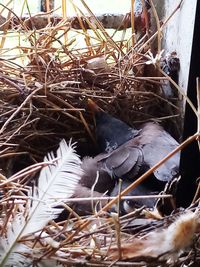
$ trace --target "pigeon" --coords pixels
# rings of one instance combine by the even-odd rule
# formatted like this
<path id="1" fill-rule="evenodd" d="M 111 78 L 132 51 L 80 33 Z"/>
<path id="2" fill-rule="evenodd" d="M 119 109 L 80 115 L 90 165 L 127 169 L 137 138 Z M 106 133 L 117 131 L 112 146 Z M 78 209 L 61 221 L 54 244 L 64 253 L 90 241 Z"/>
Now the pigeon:
<path id="1" fill-rule="evenodd" d="M 93 101 L 89 99 L 89 106 L 94 114 L 96 123 L 96 139 L 101 152 L 93 157 L 87 157 L 83 158 L 82 163 L 83 174 L 72 197 L 86 197 L 117 196 L 119 191 L 119 179 L 122 179 L 122 191 L 139 177 L 165 157 L 173 150 L 178 147 L 178 143 L 162 126 L 155 122 L 148 122 L 141 125 L 137 128 L 130 127 L 128 124 L 106 113 Z M 180 153 L 176 153 L 173 157 L 170 158 L 158 168 L 142 183 L 127 194 L 130 196 L 135 196 L 157 194 L 164 189 L 165 185 L 178 176 L 179 169 Z M 134 208 L 145 206 L 149 208 L 153 208 L 157 200 L 153 198 L 141 199 L 122 201 L 120 205 L 120 214 L 125 214 Z M 97 209 L 98 201 L 82 201 L 74 205 L 74 210 L 79 214 L 90 214 L 99 209 L 108 202 L 103 200 Z M 111 210 L 116 210 L 116 205 Z"/>
<path id="2" fill-rule="evenodd" d="M 96 126 L 96 136 L 98 145 L 103 153 L 99 154 L 96 158 L 100 167 L 109 172 L 112 176 L 131 178 L 136 177 L 138 173 L 143 173 L 156 164 L 166 156 L 173 150 L 178 147 L 179 143 L 167 132 L 166 132 L 162 126 L 155 122 L 148 122 L 143 124 L 137 128 L 132 128 L 125 123 L 118 119 L 113 117 L 100 109 L 93 100 L 89 100 L 89 106 L 95 114 Z M 160 181 L 167 182 L 171 180 L 178 174 L 179 170 L 180 152 L 170 158 L 156 170 L 154 172 L 155 177 Z"/>

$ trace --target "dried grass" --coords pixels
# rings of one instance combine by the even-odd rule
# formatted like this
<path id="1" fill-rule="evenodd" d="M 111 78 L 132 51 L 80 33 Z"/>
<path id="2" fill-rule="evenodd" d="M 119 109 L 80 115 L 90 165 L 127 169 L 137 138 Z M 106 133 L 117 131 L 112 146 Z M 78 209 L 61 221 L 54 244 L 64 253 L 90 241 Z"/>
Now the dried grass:
<path id="1" fill-rule="evenodd" d="M 131 125 L 151 119 L 158 119 L 168 125 L 168 129 L 174 133 L 179 138 L 180 113 L 177 103 L 178 99 L 166 99 L 161 89 L 161 85 L 167 78 L 159 75 L 156 67 L 145 65 L 150 44 L 144 45 L 147 40 L 146 35 L 135 44 L 135 48 L 128 48 L 129 44 L 126 40 L 115 42 L 101 26 L 99 30 L 93 29 L 96 41 L 94 46 L 90 31 L 85 29 L 77 34 L 82 34 L 86 41 L 86 47 L 81 49 L 73 49 L 73 42 L 69 40 L 67 44 L 63 44 L 63 36 L 71 30 L 70 25 L 64 20 L 55 26 L 50 25 L 40 30 L 29 30 L 25 22 L 21 22 L 15 32 L 24 34 L 19 36 L 19 44 L 14 51 L 18 51 L 18 56 L 9 59 L 2 56 L 9 52 L 2 44 L 0 79 L 1 118 L 0 141 L 1 150 L 0 157 L 4 159 L 2 167 L 7 176 L 9 156 L 16 152 L 16 161 L 20 153 L 29 153 L 33 162 L 41 161 L 44 155 L 56 145 L 62 137 L 68 139 L 72 137 L 80 144 L 80 153 L 83 155 L 88 153 L 88 143 L 91 143 L 91 134 L 93 122 L 91 116 L 87 110 L 87 98 L 94 98 L 104 110 L 122 119 Z M 26 38 L 26 45 L 20 45 L 22 38 Z M 5 29 L 4 38 L 8 37 Z M 91 60 L 97 61 L 91 64 Z"/>
<path id="2" fill-rule="evenodd" d="M 24 171 L 22 178 L 13 176 L 13 181 L 6 185 L 7 194 L 2 203 L 3 211 L 9 218 L 13 212 L 12 208 L 15 203 L 25 203 L 24 193 L 27 185 L 35 173 L 43 164 L 36 164 L 42 161 L 45 154 L 56 147 L 63 137 L 67 140 L 71 138 L 78 142 L 78 152 L 82 156 L 95 153 L 94 147 L 93 126 L 92 116 L 87 109 L 87 99 L 92 98 L 107 112 L 125 121 L 131 125 L 152 119 L 161 121 L 176 138 L 180 137 L 181 117 L 178 94 L 173 98 L 167 100 L 162 91 L 162 83 L 171 81 L 169 77 L 159 70 L 159 66 L 147 65 L 148 57 L 148 52 L 153 43 L 155 38 L 149 38 L 147 33 L 135 43 L 134 47 L 129 47 L 130 43 L 127 39 L 115 43 L 102 26 L 96 21 L 99 29 L 92 28 L 93 34 L 83 27 L 82 31 L 76 34 L 84 35 L 86 46 L 80 49 L 73 48 L 73 40 L 65 38 L 72 29 L 65 19 L 55 26 L 50 24 L 42 30 L 29 30 L 26 23 L 17 18 L 20 22 L 18 27 L 14 31 L 22 39 L 21 33 L 25 36 L 27 45 L 18 45 L 15 49 L 19 54 L 9 59 L 3 56 L 13 50 L 4 47 L 8 32 L 6 28 L 2 34 L 0 66 L 0 166 L 2 174 L 1 178 L 2 186 L 6 179 L 17 171 L 34 163 L 37 163 L 29 169 Z M 42 247 L 44 252 L 41 257 L 55 259 L 67 266 L 157 266 L 159 259 L 139 259 L 135 262 L 127 261 L 120 261 L 114 262 L 107 260 L 110 245 L 128 242 L 136 236 L 142 237 L 153 229 L 166 227 L 174 219 L 172 215 L 161 220 L 153 219 L 144 219 L 142 209 L 126 217 L 116 218 L 106 212 L 102 215 L 83 218 L 77 216 L 60 223 L 51 222 L 46 228 L 46 232 L 51 236 L 54 241 L 59 243 L 59 248 L 56 248 L 44 238 L 34 236 L 22 241 L 32 247 Z M 196 251 L 192 250 L 180 257 L 175 265 L 163 261 L 161 266 L 190 266 L 194 259 Z M 86 221 L 90 221 L 90 226 L 79 230 Z M 138 225 L 132 225 L 135 219 L 143 218 Z M 158 38 L 162 29 L 158 28 Z M 195 260 L 199 262 L 199 252 Z M 130 37 L 131 43 L 136 41 Z M 12 199 L 11 195 L 18 195 Z M 95 59 L 95 64 L 90 62 Z M 5 205 L 6 200 L 10 201 Z"/>

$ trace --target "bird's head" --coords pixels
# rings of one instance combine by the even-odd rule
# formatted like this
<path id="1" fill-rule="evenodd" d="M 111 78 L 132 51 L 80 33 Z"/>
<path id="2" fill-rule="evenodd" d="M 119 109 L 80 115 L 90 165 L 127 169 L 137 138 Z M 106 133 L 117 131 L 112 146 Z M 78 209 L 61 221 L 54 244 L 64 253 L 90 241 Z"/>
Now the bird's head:
<path id="1" fill-rule="evenodd" d="M 109 152 L 115 149 L 138 134 L 139 131 L 135 129 L 130 127 L 129 125 L 122 121 L 110 115 L 101 109 L 93 100 L 89 99 L 88 102 L 88 106 L 94 115 L 96 128 L 96 137 L 100 152 Z"/>

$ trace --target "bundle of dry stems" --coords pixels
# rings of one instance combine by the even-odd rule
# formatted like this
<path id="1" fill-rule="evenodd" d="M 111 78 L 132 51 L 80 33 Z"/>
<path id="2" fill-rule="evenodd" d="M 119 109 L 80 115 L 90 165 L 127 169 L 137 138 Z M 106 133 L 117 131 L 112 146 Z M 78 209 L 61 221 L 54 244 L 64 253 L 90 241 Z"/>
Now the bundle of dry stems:
<path id="1" fill-rule="evenodd" d="M 87 108 L 87 99 L 92 98 L 107 112 L 125 121 L 131 125 L 152 119 L 160 121 L 178 138 L 180 137 L 181 119 L 182 114 L 178 96 L 182 94 L 188 100 L 183 91 L 160 67 L 161 53 L 160 49 L 161 33 L 169 18 L 168 17 L 156 33 L 143 33 L 133 45 L 133 35 L 127 40 L 114 41 L 94 16 L 94 26 L 90 31 L 84 27 L 76 34 L 84 36 L 86 46 L 82 48 L 73 48 L 74 40 L 67 39 L 68 33 L 73 30 L 69 22 L 63 19 L 54 26 L 50 24 L 40 30 L 29 29 L 26 23 L 20 20 L 18 26 L 13 31 L 21 38 L 25 38 L 27 45 L 20 45 L 16 47 L 19 54 L 11 58 L 3 56 L 11 51 L 3 46 L 10 33 L 5 26 L 1 42 L 0 91 L 0 124 L 1 212 L 0 222 L 1 240 L 0 252 L 2 262 L 0 266 L 37 266 L 105 266 L 156 266 L 160 265 L 165 266 L 189 266 L 194 262 L 200 262 L 198 249 L 185 249 L 192 244 L 194 236 L 198 247 L 199 212 L 197 200 L 187 211 L 178 211 L 174 214 L 163 218 L 154 217 L 143 208 L 123 217 L 107 213 L 107 208 L 91 216 L 80 217 L 71 210 L 72 216 L 58 224 L 54 220 L 62 209 L 71 209 L 60 200 L 51 198 L 46 202 L 46 197 L 39 192 L 38 187 L 45 186 L 42 179 L 48 182 L 56 177 L 63 182 L 62 172 L 67 173 L 69 177 L 73 173 L 78 181 L 81 172 L 78 154 L 82 156 L 95 154 L 95 142 L 92 117 Z M 49 155 L 44 161 L 44 156 L 49 152 L 56 149 L 61 139 L 70 140 L 77 141 L 77 152 L 74 151 L 72 145 L 61 142 L 56 156 Z M 173 83 L 173 96 L 166 97 L 162 86 Z M 150 51 L 156 41 L 158 45 L 158 52 L 155 57 Z M 198 132 L 177 149 L 180 149 L 198 137 Z M 50 196 L 58 184 L 44 190 Z M 34 179 L 42 168 L 38 184 L 34 185 Z M 66 190 L 66 197 L 74 189 L 75 184 Z M 54 206 L 61 203 L 62 208 L 58 210 Z M 198 114 L 197 110 L 193 107 L 194 112 Z"/>

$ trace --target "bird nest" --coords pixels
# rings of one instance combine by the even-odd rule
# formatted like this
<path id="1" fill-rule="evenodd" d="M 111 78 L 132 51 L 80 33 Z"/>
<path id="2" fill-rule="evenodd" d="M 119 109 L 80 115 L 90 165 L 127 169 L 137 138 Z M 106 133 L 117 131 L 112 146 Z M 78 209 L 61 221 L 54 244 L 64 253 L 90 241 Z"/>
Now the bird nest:
<path id="1" fill-rule="evenodd" d="M 135 48 L 128 48 L 128 41 L 123 41 L 113 44 L 109 38 L 106 43 L 100 40 L 98 44 L 81 49 L 71 49 L 70 44 L 63 45 L 57 36 L 60 25 L 43 29 L 37 34 L 27 32 L 27 41 L 31 45 L 18 47 L 20 54 L 18 60 L 23 60 L 27 62 L 25 66 L 16 63 L 16 58 L 12 59 L 1 58 L 0 89 L 1 127 L 0 131 L 1 155 L 1 167 L 5 175 L 12 171 L 13 162 L 24 162 L 24 158 L 29 158 L 28 163 L 41 161 L 46 153 L 56 147 L 62 138 L 71 139 L 78 142 L 78 151 L 82 156 L 93 153 L 94 143 L 90 145 L 94 141 L 93 133 L 94 125 L 91 114 L 87 111 L 87 98 L 93 98 L 101 108 L 131 125 L 153 119 L 161 121 L 176 138 L 180 138 L 181 114 L 178 104 L 178 95 L 175 89 L 170 97 L 166 97 L 163 89 L 163 84 L 167 84 L 171 78 L 159 67 L 153 64 L 155 59 L 149 51 L 149 44 L 147 36 L 135 44 Z M 59 47 L 54 47 L 55 42 L 60 43 Z"/>
<path id="2" fill-rule="evenodd" d="M 49 152 L 56 149 L 61 139 L 77 141 L 77 153 L 82 156 L 95 154 L 97 150 L 93 132 L 94 128 L 93 118 L 87 108 L 88 97 L 94 99 L 103 110 L 121 119 L 131 125 L 151 120 L 158 120 L 178 139 L 181 135 L 181 112 L 178 94 L 179 86 L 173 83 L 170 95 L 166 96 L 165 87 L 170 86 L 171 78 L 164 70 L 168 61 L 159 50 L 153 57 L 149 49 L 154 45 L 159 32 L 155 33 L 151 39 L 146 33 L 130 48 L 130 44 L 133 40 L 114 41 L 110 36 L 101 30 L 95 30 L 96 38 L 95 45 L 86 28 L 77 34 L 84 35 L 87 44 L 85 48 L 72 48 L 73 40 L 67 40 L 68 31 L 72 30 L 69 24 L 64 20 L 55 25 L 50 25 L 37 31 L 28 29 L 25 23 L 21 22 L 15 30 L 16 35 L 23 33 L 23 37 L 29 45 L 19 45 L 15 48 L 20 56 L 6 57 L 1 57 L 0 78 L 0 145 L 1 191 L 6 193 L 1 202 L 2 212 L 8 219 L 21 210 L 25 212 L 26 195 L 21 193 L 42 166 L 43 157 Z M 33 262 L 34 266 L 39 266 L 39 260 L 48 260 L 48 265 L 61 266 L 134 266 L 157 266 L 159 260 L 163 266 L 174 266 L 174 260 L 168 262 L 165 256 L 159 258 L 156 253 L 138 253 L 133 261 L 128 254 L 132 252 L 121 249 L 122 244 L 133 244 L 144 249 L 146 244 L 141 244 L 140 239 L 156 229 L 163 231 L 163 235 L 170 234 L 169 227 L 183 211 L 178 211 L 177 214 L 160 219 L 141 208 L 132 214 L 119 218 L 106 212 L 88 217 L 75 217 L 59 223 L 51 221 L 42 233 L 31 235 L 19 242 L 25 244 L 35 252 L 30 255 L 29 251 L 25 251 L 22 255 L 30 257 L 35 254 Z M 196 255 L 194 250 L 183 252 L 177 260 L 176 266 L 191 265 Z M 197 230 L 197 218 L 188 211 L 189 221 L 188 240 Z M 178 255 L 184 246 L 176 246 L 172 250 L 172 254 Z M 5 233 L 5 226 L 1 217 L 1 233 Z M 181 223 L 188 220 L 184 218 L 180 223 L 181 229 L 185 229 Z M 9 36 L 6 29 L 4 39 Z M 8 53 L 9 49 L 4 49 L 3 53 Z M 123 255 L 127 255 L 122 262 Z M 169 255 L 164 248 L 163 252 Z M 187 239 L 182 241 L 190 243 Z M 20 201 L 16 196 L 21 196 Z M 199 254 L 195 260 L 199 260 Z M 18 172 L 17 176 L 13 175 Z"/>

